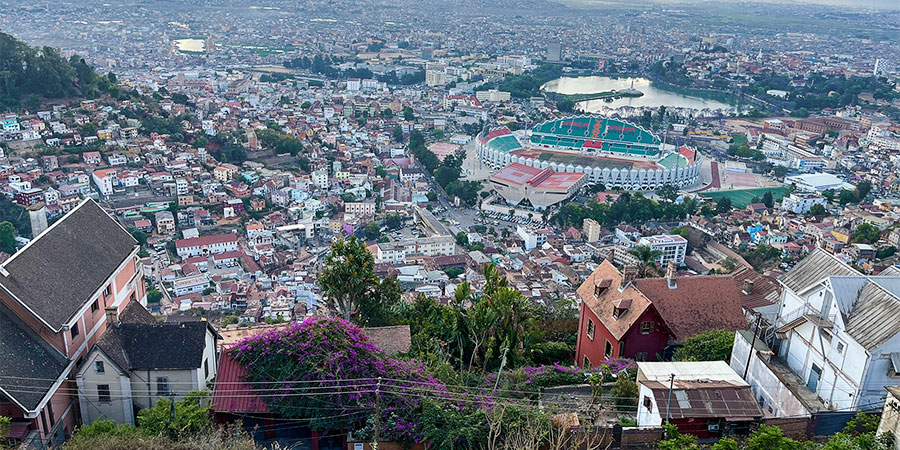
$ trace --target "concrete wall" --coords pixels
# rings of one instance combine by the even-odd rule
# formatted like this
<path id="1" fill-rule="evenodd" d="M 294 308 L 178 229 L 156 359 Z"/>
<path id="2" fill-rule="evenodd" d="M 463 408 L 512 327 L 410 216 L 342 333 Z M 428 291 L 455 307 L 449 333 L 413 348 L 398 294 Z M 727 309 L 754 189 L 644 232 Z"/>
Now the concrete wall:
<path id="1" fill-rule="evenodd" d="M 82 420 L 84 424 L 90 424 L 97 420 L 110 419 L 120 423 L 134 423 L 133 407 L 131 397 L 131 386 L 129 380 L 106 355 L 99 351 L 92 351 L 87 357 L 76 375 Z M 100 402 L 98 385 L 109 385 L 110 402 Z M 104 364 L 104 373 L 95 372 L 95 364 L 98 360 Z"/>
<path id="2" fill-rule="evenodd" d="M 778 377 L 769 367 L 757 352 L 750 361 L 750 368 L 745 379 L 750 385 L 755 396 L 760 403 L 762 408 L 777 417 L 789 417 L 804 416 L 809 414 L 806 408 L 794 394 L 782 383 Z M 735 334 L 735 339 L 730 364 L 737 374 L 743 375 L 746 367 L 750 348 L 750 343 L 741 332 Z"/>

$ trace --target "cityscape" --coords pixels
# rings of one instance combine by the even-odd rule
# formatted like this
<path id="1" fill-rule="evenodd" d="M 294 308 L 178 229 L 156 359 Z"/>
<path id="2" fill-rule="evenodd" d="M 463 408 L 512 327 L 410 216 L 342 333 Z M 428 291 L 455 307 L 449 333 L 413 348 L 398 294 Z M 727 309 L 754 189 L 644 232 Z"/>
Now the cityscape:
<path id="1" fill-rule="evenodd" d="M 604 450 L 608 449 L 713 450 L 900 450 L 900 237 L 900 4 L 890 0 L 731 1 L 343 0 L 106 0 L 10 0 L 0 16 L 0 449 Z"/>

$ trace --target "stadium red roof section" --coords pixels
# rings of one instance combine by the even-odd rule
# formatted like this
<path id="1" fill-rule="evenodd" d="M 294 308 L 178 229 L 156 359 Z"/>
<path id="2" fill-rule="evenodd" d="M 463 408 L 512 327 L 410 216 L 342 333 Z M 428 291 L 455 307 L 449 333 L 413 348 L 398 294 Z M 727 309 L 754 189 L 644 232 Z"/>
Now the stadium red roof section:
<path id="1" fill-rule="evenodd" d="M 513 184 L 522 185 L 528 184 L 532 186 L 547 189 L 567 189 L 587 175 L 580 173 L 566 173 L 556 172 L 551 169 L 540 169 L 531 167 L 518 163 L 513 163 L 491 176 L 494 178 L 508 182 Z"/>
<path id="2" fill-rule="evenodd" d="M 237 242 L 237 235 L 230 233 L 222 234 L 183 239 L 176 240 L 176 248 L 182 248 L 207 245 L 229 242 Z"/>

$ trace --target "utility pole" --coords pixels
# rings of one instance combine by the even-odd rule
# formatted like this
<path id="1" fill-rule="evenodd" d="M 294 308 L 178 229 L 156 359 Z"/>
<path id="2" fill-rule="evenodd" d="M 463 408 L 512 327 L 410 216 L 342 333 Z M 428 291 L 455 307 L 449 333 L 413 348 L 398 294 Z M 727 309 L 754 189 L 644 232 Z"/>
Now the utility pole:
<path id="1" fill-rule="evenodd" d="M 497 389 L 499 382 L 504 366 L 507 354 L 509 348 L 508 346 L 503 349 L 505 350 L 504 351 L 502 357 L 501 364 L 497 377 L 495 381 L 494 392 Z"/>
<path id="2" fill-rule="evenodd" d="M 756 316 L 756 324 L 755 324 L 753 336 L 749 350 L 748 357 L 744 373 L 742 378 L 746 380 L 749 371 L 749 367 L 752 357 L 754 350 L 755 343 L 757 339 L 757 336 L 759 331 L 761 319 L 762 318 L 761 314 L 757 313 Z"/>
<path id="3" fill-rule="evenodd" d="M 670 415 L 670 408 L 673 386 L 674 384 L 675 374 L 670 374 L 670 384 L 669 388 L 668 395 L 666 410 L 666 420 L 665 418 L 666 423 L 669 423 Z"/>
<path id="4" fill-rule="evenodd" d="M 377 450 L 380 436 L 380 385 L 383 377 L 378 377 L 375 392 L 376 395 L 375 410 L 374 441 L 372 445 L 373 450 Z"/>

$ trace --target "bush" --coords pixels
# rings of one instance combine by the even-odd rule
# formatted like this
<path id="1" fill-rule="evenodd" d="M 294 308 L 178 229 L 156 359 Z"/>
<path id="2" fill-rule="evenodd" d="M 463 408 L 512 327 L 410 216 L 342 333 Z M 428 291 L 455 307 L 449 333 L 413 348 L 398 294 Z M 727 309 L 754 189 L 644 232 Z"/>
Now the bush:
<path id="1" fill-rule="evenodd" d="M 624 412 L 634 409 L 637 405 L 639 391 L 637 383 L 629 376 L 618 376 L 610 392 L 610 396 L 612 397 L 617 408 Z"/>
<path id="2" fill-rule="evenodd" d="M 158 435 L 149 435 L 130 425 L 118 424 L 108 420 L 96 422 L 93 425 L 79 428 L 70 440 L 63 445 L 63 450 L 121 450 L 130 449 L 153 450 L 255 450 L 260 449 L 251 437 L 242 430 L 239 425 L 211 429 L 203 433 L 180 440 L 173 440 L 167 437 Z M 105 422 L 98 427 L 92 428 L 100 422 Z"/>
<path id="3" fill-rule="evenodd" d="M 729 361 L 730 359 L 735 334 L 731 331 L 722 329 L 720 330 L 712 330 L 695 335 L 686 339 L 684 346 L 676 350 L 672 358 L 677 361 L 715 361 L 720 360 Z"/>
<path id="4" fill-rule="evenodd" d="M 212 429 L 209 406 L 205 405 L 206 393 L 195 391 L 190 393 L 181 401 L 176 401 L 174 407 L 175 417 L 172 421 L 172 405 L 170 401 L 163 399 L 158 400 L 153 408 L 141 410 L 138 415 L 137 422 L 140 429 L 146 433 L 154 435 L 161 435 L 177 441 L 207 432 Z"/>

